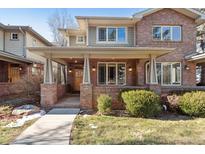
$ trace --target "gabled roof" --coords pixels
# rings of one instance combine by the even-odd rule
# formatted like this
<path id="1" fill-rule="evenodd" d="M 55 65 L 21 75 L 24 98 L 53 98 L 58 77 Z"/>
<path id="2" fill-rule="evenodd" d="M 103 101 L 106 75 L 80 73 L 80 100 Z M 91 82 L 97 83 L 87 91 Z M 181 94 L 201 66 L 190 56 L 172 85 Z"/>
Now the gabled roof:
<path id="1" fill-rule="evenodd" d="M 53 46 L 53 44 L 51 43 L 41 35 L 33 29 L 31 28 L 33 27 L 28 26 L 14 25 L 5 25 L 1 23 L 0 22 L 0 27 L 4 29 L 5 30 L 19 30 L 21 29 L 30 33 L 36 37 L 48 46 Z"/>
<path id="2" fill-rule="evenodd" d="M 174 10 L 175 10 L 175 11 L 185 15 L 193 19 L 195 19 L 195 20 L 197 24 L 198 25 L 199 25 L 205 22 L 205 14 L 202 13 L 195 9 L 187 8 L 170 8 Z M 142 19 L 144 17 L 152 14 L 165 8 L 152 8 L 150 9 L 149 9 L 133 14 L 133 18 L 140 19 Z"/>

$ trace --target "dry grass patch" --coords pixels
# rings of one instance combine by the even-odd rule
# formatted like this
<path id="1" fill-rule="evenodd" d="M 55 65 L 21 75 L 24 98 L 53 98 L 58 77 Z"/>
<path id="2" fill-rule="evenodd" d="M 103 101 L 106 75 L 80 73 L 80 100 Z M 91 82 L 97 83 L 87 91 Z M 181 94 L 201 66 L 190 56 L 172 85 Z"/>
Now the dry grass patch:
<path id="1" fill-rule="evenodd" d="M 73 144 L 205 144 L 205 119 L 201 118 L 191 119 L 170 119 L 166 120 L 166 118 L 156 119 L 135 118 L 129 117 L 102 116 L 96 115 L 90 115 L 86 116 L 80 115 L 75 119 L 74 126 L 72 131 L 72 135 L 71 142 Z"/>

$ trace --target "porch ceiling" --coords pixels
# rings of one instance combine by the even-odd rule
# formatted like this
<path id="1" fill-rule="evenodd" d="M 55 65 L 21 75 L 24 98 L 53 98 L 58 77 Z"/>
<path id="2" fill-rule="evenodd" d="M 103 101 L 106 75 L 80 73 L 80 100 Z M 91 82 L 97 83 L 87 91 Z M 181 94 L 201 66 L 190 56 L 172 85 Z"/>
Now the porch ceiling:
<path id="1" fill-rule="evenodd" d="M 118 58 L 125 59 L 130 58 L 128 59 L 145 58 L 149 58 L 151 54 L 152 55 L 158 57 L 173 51 L 174 50 L 176 50 L 173 48 L 169 48 L 143 47 L 32 47 L 28 48 L 29 51 L 44 57 L 54 59 L 73 58 L 83 58 L 84 56 L 85 55 L 89 55 L 90 58 Z"/>
<path id="2" fill-rule="evenodd" d="M 193 53 L 191 54 L 186 56 L 185 59 L 189 60 L 187 61 L 192 61 L 198 63 L 204 63 L 205 61 L 205 53 Z"/>

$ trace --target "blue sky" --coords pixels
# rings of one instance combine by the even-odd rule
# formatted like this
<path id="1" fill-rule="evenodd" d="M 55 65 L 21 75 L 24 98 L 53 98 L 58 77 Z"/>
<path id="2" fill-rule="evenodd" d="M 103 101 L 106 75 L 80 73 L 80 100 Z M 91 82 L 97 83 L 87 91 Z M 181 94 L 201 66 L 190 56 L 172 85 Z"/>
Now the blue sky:
<path id="1" fill-rule="evenodd" d="M 47 23 L 49 16 L 50 16 L 55 12 L 62 9 L 48 8 L 43 9 L 37 8 L 36 9 L 32 8 L 33 9 L 0 9 L 0 22 L 7 25 L 7 24 L 14 25 L 26 25 L 30 26 L 39 33 L 43 36 L 50 41 L 52 41 L 52 35 L 50 31 L 49 27 Z M 72 16 L 116 16 L 129 17 L 133 14 L 144 9 L 131 8 L 127 9 L 123 8 L 121 9 L 119 8 L 107 9 L 99 8 L 101 9 L 77 8 L 70 8 L 66 11 Z"/>

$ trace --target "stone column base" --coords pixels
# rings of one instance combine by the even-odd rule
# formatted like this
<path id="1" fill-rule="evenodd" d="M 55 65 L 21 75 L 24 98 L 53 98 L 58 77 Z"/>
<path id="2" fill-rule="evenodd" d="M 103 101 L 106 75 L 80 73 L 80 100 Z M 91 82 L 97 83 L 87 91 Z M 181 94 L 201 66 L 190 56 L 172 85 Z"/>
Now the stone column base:
<path id="1" fill-rule="evenodd" d="M 83 109 L 93 109 L 93 101 L 92 103 L 93 99 L 93 89 L 92 84 L 81 84 L 80 89 L 80 108 Z"/>

